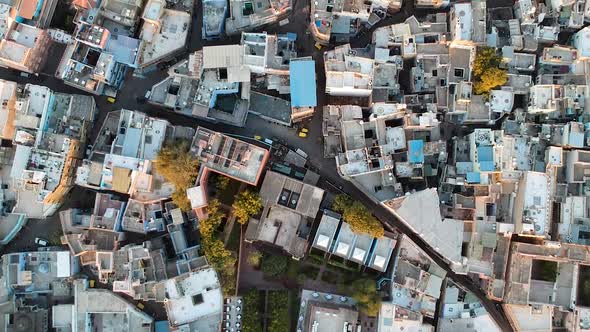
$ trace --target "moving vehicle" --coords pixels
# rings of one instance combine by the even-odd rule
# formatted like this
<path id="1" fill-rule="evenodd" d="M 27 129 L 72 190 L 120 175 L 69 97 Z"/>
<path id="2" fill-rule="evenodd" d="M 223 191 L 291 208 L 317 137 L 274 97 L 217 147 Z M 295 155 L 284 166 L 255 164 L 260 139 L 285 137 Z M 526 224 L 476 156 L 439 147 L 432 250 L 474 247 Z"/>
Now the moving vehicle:
<path id="1" fill-rule="evenodd" d="M 108 97 L 107 100 L 109 103 L 115 103 L 116 101 L 116 99 L 112 97 Z"/>
<path id="2" fill-rule="evenodd" d="M 263 139 L 262 136 L 258 135 L 256 135 L 255 134 L 254 139 L 257 140 L 261 141 Z"/>
<path id="3" fill-rule="evenodd" d="M 323 46 L 323 45 L 318 42 L 316 42 L 314 46 L 315 46 L 316 49 L 321 50 Z"/>
<path id="4" fill-rule="evenodd" d="M 307 133 L 301 131 L 301 132 L 298 133 L 298 136 L 301 138 L 305 138 L 307 137 Z"/>
<path id="5" fill-rule="evenodd" d="M 36 244 L 40 246 L 47 246 L 49 243 L 49 241 L 45 239 L 37 237 L 34 241 L 35 243 Z"/>
<path id="6" fill-rule="evenodd" d="M 137 307 L 142 310 L 145 308 L 144 304 L 142 303 L 137 303 Z"/>
<path id="7" fill-rule="evenodd" d="M 310 132 L 309 131 L 307 128 L 303 128 L 302 127 L 301 132 L 306 133 Z"/>
<path id="8" fill-rule="evenodd" d="M 89 281 L 89 286 L 90 288 L 94 288 L 95 286 L 95 280 L 91 279 Z"/>

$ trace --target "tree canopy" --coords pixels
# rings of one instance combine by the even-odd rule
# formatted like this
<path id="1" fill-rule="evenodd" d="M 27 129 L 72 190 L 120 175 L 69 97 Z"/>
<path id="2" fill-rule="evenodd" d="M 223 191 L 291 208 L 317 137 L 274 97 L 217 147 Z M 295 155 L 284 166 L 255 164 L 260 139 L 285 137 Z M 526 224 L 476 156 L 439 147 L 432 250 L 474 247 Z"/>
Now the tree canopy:
<path id="1" fill-rule="evenodd" d="M 218 174 L 216 178 L 216 182 L 215 185 L 216 189 L 220 190 L 221 191 L 225 190 L 228 186 L 230 182 L 231 181 L 229 177 L 219 174 Z"/>
<path id="2" fill-rule="evenodd" d="M 486 94 L 494 88 L 505 84 L 507 80 L 507 76 L 506 71 L 499 68 L 490 68 L 475 80 L 474 89 L 475 94 Z"/>
<path id="3" fill-rule="evenodd" d="M 384 230 L 382 225 L 362 203 L 357 201 L 352 201 L 347 195 L 337 195 L 332 208 L 343 215 L 343 220 L 349 224 L 353 232 L 358 233 L 364 233 L 376 237 L 382 237 L 384 234 Z"/>
<path id="4" fill-rule="evenodd" d="M 186 194 L 186 190 L 194 185 L 198 175 L 199 167 L 199 162 L 189 151 L 190 144 L 185 139 L 174 143 L 165 145 L 159 152 L 154 163 L 155 171 L 160 175 L 168 182 L 172 183 L 175 187 L 175 191 L 172 196 L 173 202 L 184 211 L 189 211 L 191 207 Z"/>
<path id="5" fill-rule="evenodd" d="M 333 210 L 339 213 L 343 213 L 352 203 L 352 201 L 349 196 L 342 194 L 336 196 L 334 201 L 332 207 Z"/>
<path id="6" fill-rule="evenodd" d="M 263 206 L 262 204 L 262 200 L 256 191 L 244 190 L 237 195 L 232 206 L 234 215 L 236 216 L 236 220 L 241 224 L 246 224 L 251 216 L 257 215 L 261 210 Z"/>
<path id="7" fill-rule="evenodd" d="M 482 47 L 478 49 L 472 68 L 472 72 L 474 76 L 474 92 L 477 94 L 488 94 L 490 90 L 506 83 L 507 79 L 507 75 L 506 70 L 500 68 L 502 61 L 502 57 L 496 53 L 495 49 L 490 47 Z"/>
<path id="8" fill-rule="evenodd" d="M 379 312 L 381 304 L 381 297 L 377 291 L 376 284 L 374 280 L 368 279 L 360 279 L 353 282 L 351 286 L 352 292 L 352 298 L 356 301 L 360 311 L 371 317 L 377 316 Z"/>
<path id="9" fill-rule="evenodd" d="M 199 227 L 202 238 L 213 238 L 217 229 L 221 224 L 223 220 L 224 214 L 220 209 L 220 202 L 216 199 L 212 199 L 214 200 L 209 201 L 207 208 L 207 217 L 199 222 Z"/>
<path id="10" fill-rule="evenodd" d="M 264 275 L 268 277 L 274 278 L 278 277 L 282 275 L 287 272 L 288 266 L 288 262 L 289 258 L 285 256 L 281 255 L 273 255 L 267 254 L 262 257 L 261 269 Z"/>
<path id="11" fill-rule="evenodd" d="M 225 248 L 223 241 L 216 237 L 216 231 L 223 221 L 224 214 L 221 210 L 219 201 L 214 199 L 210 201 L 207 207 L 207 217 L 199 222 L 199 228 L 201 236 L 201 245 L 204 254 L 210 266 L 214 268 L 219 273 L 221 286 L 224 294 L 230 296 L 235 294 L 235 265 L 237 260 L 233 252 Z"/>

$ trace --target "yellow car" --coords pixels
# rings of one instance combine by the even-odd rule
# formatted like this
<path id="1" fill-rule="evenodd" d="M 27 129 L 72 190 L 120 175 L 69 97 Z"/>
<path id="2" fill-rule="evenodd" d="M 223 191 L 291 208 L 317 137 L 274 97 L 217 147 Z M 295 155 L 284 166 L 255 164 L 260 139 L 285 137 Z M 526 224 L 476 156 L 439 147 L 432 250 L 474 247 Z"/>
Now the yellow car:
<path id="1" fill-rule="evenodd" d="M 262 136 L 256 135 L 255 134 L 254 139 L 261 141 L 262 140 Z"/>
<path id="2" fill-rule="evenodd" d="M 108 97 L 107 100 L 109 103 L 115 103 L 116 101 L 116 99 L 112 97 Z"/>
<path id="3" fill-rule="evenodd" d="M 307 133 L 306 133 L 302 131 L 300 132 L 299 132 L 298 136 L 301 138 L 305 138 L 307 137 Z"/>
<path id="4" fill-rule="evenodd" d="M 303 128 L 302 127 L 301 132 L 306 133 L 310 132 L 309 131 L 307 128 Z"/>
<path id="5" fill-rule="evenodd" d="M 89 280 L 89 286 L 90 288 L 94 288 L 95 286 L 95 280 L 91 280 L 93 279 Z"/>
<path id="6" fill-rule="evenodd" d="M 314 46 L 317 48 L 315 49 L 321 50 L 323 46 L 323 45 L 318 42 L 316 42 Z"/>
<path id="7" fill-rule="evenodd" d="M 145 307 L 143 303 L 138 303 L 137 306 L 140 310 L 143 310 Z"/>

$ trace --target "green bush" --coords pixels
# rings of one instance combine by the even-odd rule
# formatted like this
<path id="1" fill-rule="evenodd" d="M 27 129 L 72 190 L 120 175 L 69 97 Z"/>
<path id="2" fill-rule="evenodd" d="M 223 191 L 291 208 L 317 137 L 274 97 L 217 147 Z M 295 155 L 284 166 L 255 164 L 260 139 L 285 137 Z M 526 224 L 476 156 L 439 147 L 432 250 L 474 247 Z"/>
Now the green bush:
<path id="1" fill-rule="evenodd" d="M 279 255 L 275 255 L 265 254 L 262 259 L 261 268 L 262 271 L 266 277 L 274 278 L 279 277 L 285 274 L 288 268 L 289 258 L 285 256 Z"/>
<path id="2" fill-rule="evenodd" d="M 269 293 L 268 300 L 269 315 L 268 324 L 268 332 L 289 332 L 289 308 L 288 293 L 285 291 L 274 291 Z"/>
<path id="3" fill-rule="evenodd" d="M 260 251 L 256 250 L 253 250 L 248 253 L 247 260 L 248 264 L 256 268 L 259 268 L 261 264 L 263 256 L 263 255 Z"/>
<path id="4" fill-rule="evenodd" d="M 244 302 L 243 309 L 242 332 L 258 332 L 262 330 L 262 326 L 260 308 L 260 296 L 258 291 L 254 289 L 250 290 L 244 295 L 243 300 Z"/>

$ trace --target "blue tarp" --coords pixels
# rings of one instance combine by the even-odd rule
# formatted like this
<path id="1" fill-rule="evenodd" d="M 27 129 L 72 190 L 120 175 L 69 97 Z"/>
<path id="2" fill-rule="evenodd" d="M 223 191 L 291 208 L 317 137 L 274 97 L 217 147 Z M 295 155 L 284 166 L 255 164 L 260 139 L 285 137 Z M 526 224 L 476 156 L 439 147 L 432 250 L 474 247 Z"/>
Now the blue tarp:
<path id="1" fill-rule="evenodd" d="M 316 87 L 315 62 L 312 60 L 295 60 L 290 62 L 290 79 L 291 101 L 292 107 L 313 107 L 317 106 Z"/>
<path id="2" fill-rule="evenodd" d="M 423 140 L 411 140 L 408 142 L 409 150 L 409 162 L 412 163 L 423 163 L 424 161 L 424 156 L 423 152 L 424 142 Z"/>

